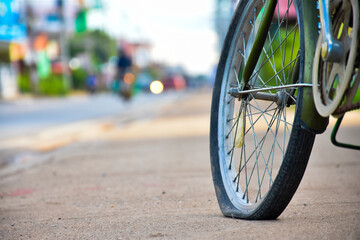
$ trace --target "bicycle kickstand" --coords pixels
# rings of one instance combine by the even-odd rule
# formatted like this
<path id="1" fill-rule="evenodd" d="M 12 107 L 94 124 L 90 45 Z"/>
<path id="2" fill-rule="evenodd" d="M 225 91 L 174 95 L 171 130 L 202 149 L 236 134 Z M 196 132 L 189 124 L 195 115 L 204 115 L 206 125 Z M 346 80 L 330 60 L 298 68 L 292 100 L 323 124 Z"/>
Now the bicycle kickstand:
<path id="1" fill-rule="evenodd" d="M 360 150 L 360 146 L 356 145 L 354 145 L 346 143 L 339 142 L 336 140 L 336 136 L 339 129 L 341 123 L 344 117 L 344 115 L 339 118 L 338 119 L 333 129 L 331 136 L 331 142 L 336 146 L 344 148 L 352 149 L 356 150 Z"/>

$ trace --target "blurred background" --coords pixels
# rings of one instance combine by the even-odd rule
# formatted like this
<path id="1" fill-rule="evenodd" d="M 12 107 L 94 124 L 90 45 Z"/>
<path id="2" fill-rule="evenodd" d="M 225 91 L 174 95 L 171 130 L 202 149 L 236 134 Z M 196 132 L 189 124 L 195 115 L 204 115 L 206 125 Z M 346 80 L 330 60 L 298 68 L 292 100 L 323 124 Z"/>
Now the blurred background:
<path id="1" fill-rule="evenodd" d="M 138 0 L 0 0 L 0 169 L 4 162 L 12 161 L 21 153 L 34 149 L 31 144 L 38 142 L 57 147 L 62 146 L 72 141 L 61 141 L 62 137 L 77 139 L 78 135 L 93 132 L 99 136 L 103 135 L 102 128 L 108 129 L 108 123 L 98 121 L 111 118 L 110 125 L 121 125 L 135 119 L 147 119 L 154 115 L 166 104 L 170 105 L 187 98 L 188 94 L 203 96 L 205 107 L 211 103 L 211 89 L 215 75 L 217 62 L 229 23 L 238 0 L 218 0 L 178 1 L 154 0 L 150 1 Z M 203 125 L 207 135 L 209 108 L 197 107 L 205 113 Z"/>
<path id="2" fill-rule="evenodd" d="M 4 100 L 16 99 L 23 96 L 67 96 L 75 94 L 118 93 L 126 99 L 132 98 L 142 93 L 160 93 L 164 90 L 181 90 L 212 85 L 221 45 L 237 1 L 231 0 L 166 1 L 162 0 L 145 1 L 133 0 L 0 0 L 0 97 Z"/>

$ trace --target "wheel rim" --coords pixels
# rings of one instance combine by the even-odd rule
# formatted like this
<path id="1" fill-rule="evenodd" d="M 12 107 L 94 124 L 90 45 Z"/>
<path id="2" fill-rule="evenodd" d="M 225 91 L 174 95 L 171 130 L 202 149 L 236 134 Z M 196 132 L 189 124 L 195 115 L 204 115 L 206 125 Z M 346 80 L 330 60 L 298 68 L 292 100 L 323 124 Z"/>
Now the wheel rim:
<path id="1" fill-rule="evenodd" d="M 227 92 L 235 86 L 241 87 L 237 76 L 242 70 L 251 48 L 259 20 L 261 20 L 261 10 L 263 6 L 263 1 L 251 1 L 243 12 L 248 13 L 240 19 L 239 26 L 235 33 L 227 60 L 221 90 L 218 125 L 218 136 L 220 169 L 226 192 L 234 206 L 248 213 L 257 208 L 265 198 L 275 179 L 284 157 L 294 121 L 295 109 L 293 105 L 296 101 L 297 90 L 268 91 L 269 94 L 277 94 L 283 98 L 279 103 L 262 101 L 254 98 L 252 94 L 240 100 L 234 98 Z M 281 16 L 282 8 L 276 7 L 276 13 L 265 44 L 259 61 L 251 79 L 248 87 L 252 89 L 270 86 L 278 86 L 297 82 L 298 76 L 297 70 L 300 63 L 298 52 L 299 48 L 299 32 L 297 22 L 293 23 L 288 13 L 293 10 L 292 1 L 288 1 L 287 11 Z"/>
<path id="2" fill-rule="evenodd" d="M 319 114 L 326 117 L 334 113 L 343 99 L 344 94 L 349 85 L 349 83 L 353 76 L 354 72 L 353 73 L 358 46 L 359 17 L 353 17 L 352 22 L 350 16 L 359 16 L 359 7 L 357 1 L 352 0 L 350 1 L 337 1 L 336 4 L 330 7 L 335 10 L 333 26 L 334 34 L 342 44 L 344 49 L 344 54 L 343 58 L 339 63 L 331 62 L 324 62 L 321 58 L 321 46 L 323 39 L 322 33 L 320 35 L 317 44 L 314 61 L 313 70 L 313 87 L 314 101 Z M 350 26 L 352 26 L 352 30 L 349 35 Z"/>

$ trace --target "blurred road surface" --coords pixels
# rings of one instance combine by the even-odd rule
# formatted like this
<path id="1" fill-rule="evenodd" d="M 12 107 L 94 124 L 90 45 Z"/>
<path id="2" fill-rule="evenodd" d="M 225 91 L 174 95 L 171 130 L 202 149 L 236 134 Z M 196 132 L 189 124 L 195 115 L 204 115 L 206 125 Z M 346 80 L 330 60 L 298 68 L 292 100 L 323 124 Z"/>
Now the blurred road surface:
<path id="1" fill-rule="evenodd" d="M 107 116 L 120 115 L 125 113 L 134 107 L 159 100 L 166 101 L 175 94 L 165 94 L 160 97 L 150 94 L 145 94 L 135 97 L 131 102 L 125 102 L 115 94 L 103 94 L 76 96 L 65 98 L 51 98 L 39 99 L 27 98 L 14 101 L 0 102 L 0 140 L 7 139 L 13 137 L 31 134 L 35 134 L 45 129 L 71 123 L 92 119 L 107 117 Z"/>
<path id="2" fill-rule="evenodd" d="M 36 163 L 9 173 L 0 169 L 0 239 L 261 239 L 360 239 L 360 152 L 341 149 L 331 146 L 329 139 L 330 129 L 324 134 L 317 137 L 312 155 L 302 183 L 290 204 L 277 221 L 246 221 L 227 218 L 222 216 L 218 207 L 212 183 L 209 160 L 209 143 L 208 138 L 211 95 L 210 90 L 197 92 L 188 92 L 168 104 L 152 107 L 153 117 L 149 118 L 140 115 L 123 124 L 105 128 L 93 135 L 89 135 L 47 149 L 38 147 L 45 144 L 39 137 L 37 145 L 25 144 L 18 151 L 30 151 L 28 157 L 21 158 L 24 163 L 42 159 Z M 354 113 L 341 131 L 340 139 L 360 143 L 359 114 Z"/>
<path id="3" fill-rule="evenodd" d="M 6 170 L 11 171 L 16 170 L 19 168 L 25 168 L 39 161 L 34 155 L 38 155 L 37 151 L 48 151 L 68 144 L 80 140 L 84 140 L 110 130 L 115 127 L 132 121 L 140 118 L 144 119 L 151 118 L 156 114 L 156 110 L 165 104 L 170 104 L 180 97 L 184 92 L 166 92 L 160 95 L 146 94 L 137 95 L 130 101 L 126 102 L 117 96 L 112 94 L 104 94 L 75 96 L 64 98 L 45 98 L 35 99 L 27 98 L 14 101 L 8 101 L 0 102 L 0 167 L 10 164 L 12 168 Z"/>

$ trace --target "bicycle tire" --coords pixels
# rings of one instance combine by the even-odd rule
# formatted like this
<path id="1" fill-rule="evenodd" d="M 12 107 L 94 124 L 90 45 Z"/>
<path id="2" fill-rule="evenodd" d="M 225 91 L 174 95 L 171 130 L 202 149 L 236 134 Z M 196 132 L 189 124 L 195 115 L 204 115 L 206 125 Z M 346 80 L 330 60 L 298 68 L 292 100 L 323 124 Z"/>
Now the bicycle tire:
<path id="1" fill-rule="evenodd" d="M 227 33 L 220 58 L 213 90 L 211 111 L 210 136 L 210 156 L 213 181 L 219 206 L 223 214 L 229 217 L 253 220 L 268 219 L 275 219 L 282 213 L 292 198 L 299 185 L 305 171 L 315 138 L 314 134 L 302 128 L 300 124 L 300 118 L 302 102 L 302 88 L 296 89 L 292 94 L 295 104 L 293 123 L 287 123 L 286 116 L 284 123 L 283 150 L 280 157 L 275 157 L 276 145 L 280 145 L 277 139 L 280 126 L 279 121 L 283 117 L 274 111 L 269 124 L 266 119 L 265 115 L 271 115 L 267 109 L 256 112 L 264 118 L 267 125 L 267 130 L 262 126 L 256 125 L 259 118 L 254 122 L 250 116 L 254 114 L 249 110 L 252 106 L 250 101 L 257 101 L 252 94 L 236 99 L 230 96 L 229 89 L 240 80 L 233 75 L 238 74 L 245 63 L 247 49 L 251 47 L 251 36 L 256 31 L 254 26 L 260 15 L 256 15 L 257 7 L 262 6 L 263 1 L 249 0 L 251 1 L 240 1 L 235 12 Z M 288 73 L 286 81 L 276 80 L 277 83 L 265 82 L 272 86 L 276 86 L 288 83 L 291 75 L 291 81 L 297 77 L 296 83 L 301 83 L 304 70 L 304 41 L 302 19 L 302 2 L 298 0 L 295 4 L 296 14 L 296 23 L 299 33 L 299 50 L 294 64 L 298 67 L 291 66 L 293 71 Z M 277 121 L 276 132 L 273 136 L 274 140 L 268 158 L 278 162 L 278 170 L 273 170 L 276 175 L 274 179 L 268 165 L 270 160 L 266 162 L 262 152 L 266 150 L 267 133 L 271 132 L 275 121 Z M 257 168 L 258 192 L 254 191 L 254 197 L 250 195 L 255 168 Z M 277 106 L 278 112 L 282 111 L 289 115 L 286 110 L 291 97 L 287 96 L 285 100 Z M 246 153 L 249 144 L 245 144 L 253 137 L 254 150 L 247 160 Z M 262 193 L 264 177 L 267 170 L 269 177 L 269 189 Z M 271 43 L 267 45 L 267 50 L 271 49 L 275 38 L 269 32 L 267 42 Z M 250 163 L 254 162 L 250 176 L 247 180 L 246 165 Z M 254 89 L 259 81 L 252 79 L 247 88 Z M 257 138 L 256 133 L 266 132 L 260 142 Z M 250 32 L 247 23 L 250 19 L 254 19 Z M 263 64 L 253 70 L 259 75 Z M 264 169 L 258 167 L 264 159 Z M 238 125 L 244 129 L 238 133 Z M 286 37 L 279 45 L 288 41 Z M 275 74 L 279 73 L 276 68 L 273 69 Z M 245 44 L 241 44 L 241 35 Z M 245 127 L 250 121 L 250 128 Z M 271 168 L 277 164 L 271 163 Z M 238 140 L 237 135 L 243 136 Z M 249 134 L 250 130 L 256 134 Z M 281 16 L 278 9 L 278 18 Z M 261 86 L 266 85 L 262 81 Z M 235 110 L 239 108 L 239 114 Z M 240 163 L 234 163 L 237 159 Z M 290 95 L 288 90 L 285 94 Z M 276 50 L 271 53 L 275 55 Z M 256 106 L 260 108 L 261 103 Z M 263 175 L 258 173 L 264 171 Z M 245 179 L 243 184 L 241 178 Z M 242 50 L 240 45 L 244 45 Z M 286 132 L 290 133 L 286 137 Z M 257 153 L 258 149 L 262 153 Z M 273 91 L 269 93 L 274 95 Z M 284 60 L 282 64 L 284 68 Z"/>

